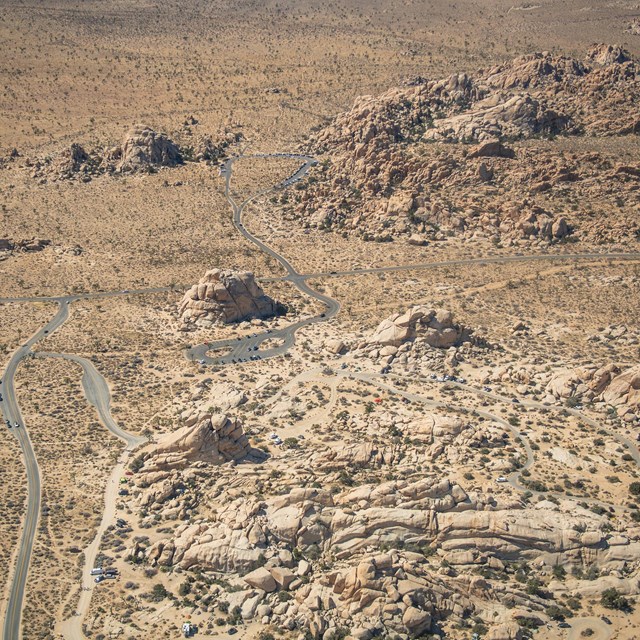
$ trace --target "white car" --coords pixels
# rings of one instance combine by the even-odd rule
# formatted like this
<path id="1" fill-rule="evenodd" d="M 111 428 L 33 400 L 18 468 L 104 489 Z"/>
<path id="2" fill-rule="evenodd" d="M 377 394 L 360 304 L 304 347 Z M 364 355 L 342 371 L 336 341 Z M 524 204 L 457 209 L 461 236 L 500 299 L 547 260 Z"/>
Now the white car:
<path id="1" fill-rule="evenodd" d="M 269 436 L 269 438 L 273 440 L 278 439 L 279 439 L 279 436 L 275 433 L 271 433 Z"/>
<path id="2" fill-rule="evenodd" d="M 501 476 L 497 478 L 496 482 L 501 483 L 505 483 L 507 482 L 507 478 L 503 476 Z"/>

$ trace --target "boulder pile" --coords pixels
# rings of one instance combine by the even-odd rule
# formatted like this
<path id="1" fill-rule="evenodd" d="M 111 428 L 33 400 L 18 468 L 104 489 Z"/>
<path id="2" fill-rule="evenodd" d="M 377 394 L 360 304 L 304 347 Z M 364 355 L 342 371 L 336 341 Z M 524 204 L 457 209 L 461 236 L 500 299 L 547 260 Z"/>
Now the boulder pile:
<path id="1" fill-rule="evenodd" d="M 120 147 L 113 149 L 109 156 L 116 161 L 116 170 L 120 172 L 128 172 L 147 171 L 159 167 L 172 167 L 184 163 L 180 150 L 177 145 L 164 134 L 157 132 L 145 125 L 135 125 L 127 134 Z"/>
<path id="2" fill-rule="evenodd" d="M 397 347 L 408 341 L 412 341 L 419 337 L 427 344 L 436 348 L 446 348 L 457 345 L 470 339 L 470 331 L 459 325 L 454 323 L 452 313 L 444 309 L 430 309 L 425 306 L 420 305 L 412 307 L 402 314 L 395 314 L 382 321 L 369 340 L 369 344 Z"/>
<path id="3" fill-rule="evenodd" d="M 455 321 L 452 312 L 442 308 L 436 309 L 423 305 L 417 305 L 402 313 L 393 314 L 381 322 L 371 335 L 353 345 L 351 353 L 356 358 L 367 358 L 385 367 L 400 366 L 408 370 L 426 368 L 432 371 L 447 371 L 452 369 L 469 356 L 474 349 L 488 346 L 483 339 L 474 335 L 473 330 Z"/>
<path id="4" fill-rule="evenodd" d="M 224 156 L 228 147 L 242 138 L 240 133 L 223 128 L 214 135 L 204 134 L 193 136 L 190 129 L 186 132 L 182 132 L 180 145 L 167 135 L 143 124 L 136 124 L 128 131 L 120 144 L 110 148 L 100 147 L 90 150 L 75 142 L 55 155 L 35 160 L 26 157 L 23 166 L 32 170 L 32 177 L 40 179 L 41 184 L 50 180 L 76 180 L 89 183 L 93 177 L 103 174 L 126 173 L 150 173 L 164 167 L 169 168 L 181 165 L 190 160 L 198 162 L 215 162 Z M 193 138 L 185 138 L 187 133 Z"/>
<path id="5" fill-rule="evenodd" d="M 564 371 L 559 373 L 551 379 L 546 388 L 547 393 L 557 399 L 567 400 L 571 398 L 583 402 L 601 402 L 616 408 L 617 415 L 628 422 L 635 422 L 640 416 L 640 366 L 634 366 L 623 370 L 615 364 L 610 364 L 602 367 L 593 366 Z"/>
<path id="6" fill-rule="evenodd" d="M 503 574 L 514 560 L 523 561 L 580 565 L 585 554 L 605 566 L 620 567 L 640 548 L 640 542 L 602 532 L 603 517 L 571 504 L 559 505 L 542 501 L 535 510 L 524 510 L 519 502 L 500 503 L 490 496 L 468 493 L 449 479 L 426 478 L 416 481 L 392 481 L 358 486 L 335 494 L 320 488 L 291 487 L 286 494 L 262 500 L 247 496 L 229 501 L 217 507 L 216 520 L 182 524 L 170 535 L 138 553 L 151 565 L 240 574 L 243 587 L 218 597 L 239 606 L 244 620 L 255 620 L 289 630 L 305 630 L 320 640 L 328 630 L 346 625 L 353 637 L 369 638 L 391 632 L 416 637 L 432 630 L 443 620 L 461 621 L 475 615 L 486 624 L 508 626 L 519 616 L 535 615 L 546 621 L 544 600 L 508 582 L 486 579 L 478 573 Z M 497 620 L 493 614 L 497 600 L 507 605 Z"/>
<path id="7" fill-rule="evenodd" d="M 185 425 L 161 438 L 146 459 L 142 472 L 150 473 L 185 467 L 197 461 L 212 465 L 217 465 L 234 460 L 241 460 L 250 450 L 249 444 L 241 423 L 236 419 L 231 419 L 223 414 L 202 414 L 198 412 L 185 416 Z"/>
<path id="8" fill-rule="evenodd" d="M 246 271 L 238 271 L 214 269 L 206 272 L 203 278 L 186 293 L 178 305 L 178 314 L 182 323 L 182 329 L 186 330 L 196 327 L 210 328 L 215 325 L 232 323 L 255 318 L 262 319 L 280 315 L 284 310 L 281 304 L 269 297 L 256 282 L 253 273 Z"/>

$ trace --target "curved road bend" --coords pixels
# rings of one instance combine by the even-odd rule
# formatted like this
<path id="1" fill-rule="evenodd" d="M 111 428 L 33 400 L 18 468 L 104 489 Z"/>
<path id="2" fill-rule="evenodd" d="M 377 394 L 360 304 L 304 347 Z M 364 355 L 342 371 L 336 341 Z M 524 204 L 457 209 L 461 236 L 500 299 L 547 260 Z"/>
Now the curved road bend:
<path id="1" fill-rule="evenodd" d="M 27 577 L 41 505 L 41 479 L 36 457 L 16 399 L 14 379 L 16 371 L 21 361 L 33 354 L 31 350 L 36 343 L 49 335 L 58 328 L 68 319 L 69 303 L 82 298 L 89 297 L 90 293 L 72 296 L 52 297 L 46 300 L 58 303 L 59 307 L 54 317 L 14 352 L 5 370 L 0 389 L 3 397 L 2 408 L 5 419 L 20 426 L 11 430 L 19 443 L 24 457 L 27 479 L 28 498 L 22 534 L 14 572 L 9 587 L 9 592 L 2 637 L 6 640 L 16 640 L 21 637 L 20 623 Z M 127 442 L 127 449 L 140 444 L 139 439 L 121 430 L 111 418 L 109 410 L 110 395 L 106 382 L 90 361 L 80 357 L 61 354 L 47 354 L 53 357 L 63 357 L 78 362 L 84 369 L 83 384 L 87 398 L 96 408 L 105 426 L 117 436 Z M 98 293 L 100 297 L 118 295 L 125 295 L 130 292 Z M 142 290 L 136 293 L 151 293 L 158 290 Z"/>
<path id="2" fill-rule="evenodd" d="M 239 340 L 222 340 L 195 346 L 184 351 L 187 359 L 204 364 L 227 364 L 247 360 L 256 355 L 261 359 L 283 355 L 294 345 L 296 332 L 302 327 L 332 319 L 339 311 L 341 303 L 316 291 L 307 284 L 307 279 L 325 276 L 346 276 L 373 273 L 398 272 L 416 269 L 429 269 L 448 266 L 498 263 L 590 259 L 616 259 L 627 260 L 640 259 L 640 252 L 604 254 L 593 253 L 579 254 L 546 254 L 530 256 L 492 256 L 484 258 L 459 259 L 412 265 L 408 265 L 303 274 L 296 271 L 289 261 L 248 231 L 242 223 L 242 214 L 246 206 L 255 199 L 272 191 L 290 186 L 302 178 L 317 161 L 309 156 L 294 154 L 266 154 L 242 155 L 229 158 L 224 164 L 221 172 L 225 179 L 225 195 L 232 209 L 234 226 L 245 238 L 279 263 L 288 274 L 284 277 L 260 279 L 265 282 L 286 281 L 293 283 L 302 293 L 323 303 L 327 310 L 322 314 L 301 320 L 285 328 L 274 331 L 257 333 Z M 304 163 L 288 178 L 273 187 L 265 189 L 249 197 L 239 204 L 231 196 L 231 182 L 234 162 L 242 159 L 270 157 L 296 159 Z M 259 345 L 269 339 L 280 340 L 280 345 L 259 351 Z M 224 350 L 224 355 L 211 357 L 207 354 L 211 350 Z"/>
<path id="3" fill-rule="evenodd" d="M 59 308 L 53 319 L 38 331 L 14 352 L 7 366 L 0 387 L 3 397 L 2 408 L 5 419 L 12 423 L 17 422 L 20 426 L 11 430 L 19 443 L 24 457 L 27 479 L 28 498 L 24 524 L 14 571 L 11 580 L 2 637 L 6 640 L 19 640 L 21 633 L 20 624 L 26 582 L 40 509 L 41 495 L 41 486 L 40 473 L 32 444 L 22 418 L 15 394 L 14 379 L 16 371 L 21 361 L 30 355 L 32 346 L 63 324 L 68 317 L 68 305 L 61 299 L 51 299 L 59 303 Z"/>
<path id="4" fill-rule="evenodd" d="M 310 278 L 325 276 L 343 276 L 434 268 L 459 265 L 538 261 L 600 259 L 631 260 L 640 259 L 640 253 L 584 254 L 546 254 L 531 256 L 492 256 L 484 258 L 461 259 L 412 265 L 358 269 L 325 273 L 299 274 L 289 262 L 245 229 L 241 218 L 244 208 L 254 199 L 272 190 L 289 186 L 304 176 L 316 162 L 313 158 L 294 154 L 260 154 L 253 156 L 241 156 L 227 160 L 225 164 L 226 183 L 225 194 L 232 208 L 234 224 L 244 237 L 280 263 L 288 273 L 284 278 L 268 278 L 263 281 L 289 281 L 295 284 L 301 292 L 324 303 L 327 310 L 321 315 L 305 319 L 279 331 L 266 332 L 240 340 L 228 340 L 197 346 L 187 352 L 187 358 L 208 363 L 228 363 L 237 358 L 247 357 L 250 350 L 255 352 L 259 344 L 273 337 L 283 342 L 277 347 L 260 351 L 261 358 L 282 355 L 294 344 L 296 331 L 301 327 L 330 319 L 338 313 L 340 306 L 337 301 L 312 289 L 305 281 Z M 19 363 L 31 353 L 31 347 L 61 325 L 68 318 L 68 305 L 76 300 L 172 291 L 173 287 L 156 287 L 144 289 L 75 294 L 67 296 L 20 297 L 2 298 L 0 302 L 57 302 L 60 308 L 52 320 L 15 351 L 6 369 L 0 390 L 4 394 L 3 412 L 7 420 L 23 425 L 14 431 L 24 455 L 27 474 L 28 492 L 27 512 L 6 612 L 3 637 L 7 640 L 20 638 L 20 621 L 27 574 L 40 508 L 40 474 L 36 459 L 15 398 L 14 377 Z M 237 205 L 229 193 L 233 162 L 244 157 L 284 157 L 302 160 L 303 164 L 294 174 L 275 187 L 259 192 Z M 110 416 L 108 387 L 91 362 L 80 357 L 61 354 L 46 354 L 50 357 L 61 357 L 74 360 L 84 367 L 83 386 L 88 399 L 96 408 L 105 426 L 127 443 L 126 452 L 137 446 L 131 439 L 136 438 L 119 429 Z M 533 455 L 526 439 L 509 424 L 498 421 L 520 438 L 527 453 L 526 468 L 533 463 Z M 206 355 L 208 349 L 227 348 L 230 352 L 221 358 L 211 358 Z M 629 448 L 636 462 L 640 463 L 640 456 L 634 444 L 619 436 Z M 512 473 L 509 479 L 514 488 L 522 489 Z M 574 412 L 589 423 L 591 419 Z M 422 401 L 428 401 L 425 397 L 414 396 Z M 390 387 L 390 391 L 404 393 Z M 486 418 L 497 419 L 487 413 Z"/>
<path id="5" fill-rule="evenodd" d="M 79 364 L 83 370 L 82 383 L 86 398 L 95 408 L 103 425 L 112 433 L 124 442 L 126 446 L 106 483 L 104 508 L 101 522 L 93 539 L 83 551 L 85 560 L 80 596 L 76 609 L 76 615 L 58 624 L 60 631 L 66 640 L 83 640 L 85 637 L 82 631 L 82 626 L 90 605 L 92 590 L 95 584 L 89 570 L 94 566 L 102 538 L 107 528 L 113 523 L 116 511 L 117 493 L 119 489 L 119 479 L 123 474 L 131 452 L 146 442 L 146 438 L 128 433 L 117 425 L 110 412 L 111 395 L 106 380 L 97 370 L 90 360 L 73 354 L 38 352 L 35 357 L 44 358 L 48 357 L 64 359 Z"/>
<path id="6" fill-rule="evenodd" d="M 288 272 L 285 277 L 263 278 L 263 282 L 287 281 L 293 283 L 302 293 L 323 303 L 326 307 L 326 313 L 301 320 L 285 328 L 274 331 L 258 333 L 238 340 L 222 340 L 195 346 L 184 351 L 187 359 L 204 364 L 227 364 L 248 360 L 253 356 L 258 356 L 262 359 L 283 355 L 294 345 L 296 332 L 302 327 L 331 319 L 339 312 L 340 306 L 339 302 L 316 291 L 307 284 L 308 279 L 327 276 L 331 277 L 378 273 L 388 273 L 422 269 L 433 269 L 446 266 L 479 265 L 501 263 L 564 260 L 640 260 L 640 252 L 602 254 L 596 253 L 574 254 L 547 254 L 523 256 L 491 256 L 483 258 L 466 258 L 427 263 L 407 265 L 302 274 L 296 271 L 289 261 L 248 231 L 242 223 L 242 213 L 246 206 L 255 199 L 272 191 L 292 185 L 304 176 L 318 162 L 311 157 L 303 155 L 281 153 L 245 155 L 229 158 L 223 165 L 222 173 L 225 178 L 225 195 L 232 208 L 234 226 L 248 240 L 279 263 Z M 303 164 L 294 174 L 277 185 L 254 194 L 239 204 L 231 196 L 231 181 L 234 161 L 251 158 L 282 157 L 301 160 Z M 270 338 L 281 341 L 278 346 L 259 351 L 259 345 Z M 224 355 L 211 357 L 207 354 L 212 350 L 225 350 Z"/>
<path id="7" fill-rule="evenodd" d="M 322 314 L 303 319 L 278 331 L 260 333 L 241 340 L 223 340 L 196 346 L 185 351 L 186 358 L 208 364 L 226 364 L 245 359 L 249 359 L 261 343 L 269 339 L 277 339 L 282 343 L 274 348 L 262 350 L 257 354 L 262 358 L 283 355 L 294 345 L 297 329 L 316 323 L 326 321 L 334 317 L 340 311 L 340 303 L 334 299 L 316 291 L 306 283 L 306 276 L 296 271 L 289 261 L 249 232 L 242 223 L 242 214 L 246 206 L 255 199 L 274 190 L 292 185 L 304 176 L 318 161 L 308 156 L 293 154 L 257 154 L 249 156 L 242 155 L 230 158 L 224 163 L 223 173 L 226 179 L 225 195 L 232 209 L 234 226 L 245 238 L 279 263 L 288 274 L 279 280 L 291 282 L 304 294 L 323 303 L 326 309 Z M 289 177 L 275 186 L 261 191 L 249 197 L 239 204 L 232 198 L 230 186 L 234 162 L 241 159 L 270 157 L 302 160 L 303 164 Z M 212 349 L 224 349 L 228 352 L 221 357 L 211 358 L 206 353 Z"/>

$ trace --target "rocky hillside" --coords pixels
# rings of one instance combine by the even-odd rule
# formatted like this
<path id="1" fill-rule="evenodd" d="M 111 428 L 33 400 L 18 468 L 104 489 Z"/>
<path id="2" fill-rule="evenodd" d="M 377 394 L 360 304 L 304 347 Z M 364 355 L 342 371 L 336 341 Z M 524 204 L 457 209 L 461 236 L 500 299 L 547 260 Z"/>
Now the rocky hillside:
<path id="1" fill-rule="evenodd" d="M 636 145 L 640 126 L 640 71 L 636 62 L 620 47 L 598 45 L 581 60 L 545 53 L 530 54 L 472 76 L 462 73 L 439 80 L 417 78 L 378 97 L 365 96 L 310 139 L 309 150 L 325 160 L 294 197 L 284 193 L 281 199 L 289 215 L 300 219 L 306 225 L 352 233 L 374 241 L 389 241 L 401 236 L 417 245 L 454 236 L 488 238 L 496 242 L 531 242 L 543 244 L 586 237 L 596 241 L 638 240 L 640 229 L 637 221 L 640 163 L 627 161 L 597 142 L 601 137 L 616 138 L 616 145 Z"/>
<path id="2" fill-rule="evenodd" d="M 135 563 L 193 573 L 213 572 L 233 580 L 234 587 L 222 585 L 207 597 L 206 606 L 234 608 L 242 619 L 302 633 L 319 640 L 346 628 L 351 638 L 367 639 L 394 634 L 412 638 L 435 632 L 446 622 L 462 626 L 467 619 L 489 631 L 488 638 L 522 638 L 525 627 L 548 623 L 550 596 L 537 579 L 550 574 L 553 566 L 578 567 L 587 559 L 602 569 L 601 581 L 573 579 L 548 583 L 548 588 L 577 597 L 611 585 L 625 593 L 636 590 L 637 578 L 620 569 L 634 562 L 640 547 L 640 530 L 624 535 L 609 532 L 608 518 L 572 501 L 543 500 L 529 506 L 518 496 L 480 491 L 448 478 L 437 470 L 416 472 L 424 463 L 470 461 L 492 448 L 492 469 L 507 473 L 517 459 L 500 456 L 513 451 L 514 443 L 501 425 L 426 414 L 417 419 L 382 413 L 342 418 L 350 442 L 291 449 L 286 465 L 278 471 L 218 466 L 213 474 L 201 458 L 200 437 L 194 447 L 189 426 L 169 437 L 144 463 L 131 482 L 144 522 L 172 521 L 198 511 L 198 516 L 149 543 L 139 538 L 126 553 Z M 155 460 L 180 453 L 180 468 L 157 470 Z M 378 438 L 387 432 L 397 437 Z"/>
<path id="3" fill-rule="evenodd" d="M 547 385 L 547 392 L 557 399 L 567 400 L 571 399 L 575 402 L 588 402 L 603 403 L 616 408 L 616 414 L 628 422 L 634 422 L 640 414 L 640 366 L 635 366 L 625 369 L 613 364 L 600 367 L 585 367 L 569 370 L 556 375 Z"/>

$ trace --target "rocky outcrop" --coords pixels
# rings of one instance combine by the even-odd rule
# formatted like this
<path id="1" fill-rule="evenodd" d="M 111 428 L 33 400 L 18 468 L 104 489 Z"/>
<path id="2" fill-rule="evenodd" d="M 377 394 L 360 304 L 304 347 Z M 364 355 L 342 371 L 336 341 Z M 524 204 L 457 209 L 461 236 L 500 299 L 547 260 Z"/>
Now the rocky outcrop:
<path id="1" fill-rule="evenodd" d="M 184 163 L 180 150 L 177 145 L 164 134 L 157 132 L 145 125 L 135 125 L 127 134 L 120 147 L 112 152 L 111 156 L 116 162 L 116 169 L 121 172 L 128 172 L 147 171 L 160 167 L 171 167 Z"/>
<path id="2" fill-rule="evenodd" d="M 41 251 L 51 244 L 51 240 L 34 237 L 33 238 L 27 239 L 14 240 L 7 238 L 0 238 L 0 252 L 24 252 L 28 253 Z"/>
<path id="3" fill-rule="evenodd" d="M 499 96 L 493 95 L 474 104 L 472 109 L 449 117 L 434 120 L 433 127 L 424 133 L 425 140 L 438 140 L 454 142 L 465 140 L 475 140 L 482 141 L 494 138 L 529 138 L 535 135 L 548 135 L 560 133 L 569 127 L 570 121 L 568 116 L 555 112 L 543 101 L 527 95 Z"/>
<path id="4" fill-rule="evenodd" d="M 628 421 L 633 421 L 640 413 L 640 366 L 634 366 L 623 371 L 616 365 L 611 364 L 601 367 L 584 367 L 576 369 L 563 371 L 555 375 L 547 384 L 546 391 L 553 397 L 566 400 L 572 398 L 583 401 L 602 402 L 617 408 L 618 415 L 624 417 Z"/>
<path id="5" fill-rule="evenodd" d="M 302 225 L 357 235 L 368 241 L 388 242 L 402 236 L 418 247 L 459 237 L 470 240 L 487 239 L 494 243 L 547 245 L 586 235 L 599 242 L 635 238 L 639 228 L 633 215 L 635 167 L 617 170 L 617 154 L 600 151 L 571 153 L 553 142 L 555 136 L 633 136 L 640 132 L 640 72 L 636 62 L 620 47 L 599 46 L 591 50 L 584 61 L 545 52 L 522 56 L 474 76 L 456 74 L 440 80 L 419 79 L 378 96 L 359 97 L 351 108 L 312 136 L 309 151 L 327 155 L 301 193 L 279 197 L 286 214 L 301 221 Z M 604 215 L 584 218 L 567 202 L 588 201 Z M 610 179 L 617 186 L 613 190 L 606 187 Z"/>
<path id="6" fill-rule="evenodd" d="M 444 309 L 431 309 L 425 306 L 414 306 L 402 314 L 395 314 L 382 321 L 374 333 L 368 340 L 369 344 L 397 347 L 408 341 L 412 341 L 419 337 L 428 345 L 438 348 L 448 348 L 470 339 L 470 331 L 453 322 L 453 313 Z"/>
<path id="7" fill-rule="evenodd" d="M 209 411 L 216 410 L 224 413 L 236 408 L 247 401 L 247 397 L 243 390 L 236 385 L 224 382 L 219 383 L 201 384 L 192 396 L 192 400 L 197 402 L 199 407 L 204 411 Z"/>
<path id="8" fill-rule="evenodd" d="M 247 272 L 215 269 L 207 272 L 203 278 L 186 293 L 178 306 L 178 313 L 184 330 L 194 326 L 203 327 L 211 327 L 217 324 L 225 324 L 255 318 L 266 318 L 281 314 L 284 310 L 282 306 L 265 294 L 256 282 L 253 273 Z"/>
<path id="9" fill-rule="evenodd" d="M 631 57 L 628 51 L 624 50 L 621 46 L 617 45 L 597 44 L 590 49 L 587 54 L 587 60 L 596 64 L 603 65 L 621 64 L 630 61 Z"/>
<path id="10" fill-rule="evenodd" d="M 199 162 L 204 161 L 211 162 L 215 162 L 224 157 L 229 146 L 243 139 L 242 133 L 226 129 L 222 129 L 214 136 L 205 134 L 198 137 L 194 145 L 192 154 L 195 161 Z"/>
<path id="11" fill-rule="evenodd" d="M 135 125 L 127 133 L 121 144 L 107 149 L 100 147 L 88 150 L 76 142 L 54 155 L 35 160 L 26 158 L 23 166 L 32 169 L 32 177 L 39 178 L 42 184 L 50 180 L 76 180 L 89 183 L 95 175 L 121 173 L 152 172 L 163 167 L 176 167 L 187 161 L 206 162 L 217 162 L 225 155 L 229 146 L 242 139 L 242 134 L 225 128 L 218 131 L 215 135 L 203 134 L 194 137 L 189 127 L 180 137 L 180 144 L 176 143 L 164 133 L 160 133 L 145 125 Z"/>
<path id="12" fill-rule="evenodd" d="M 204 414 L 196 413 L 185 418 L 185 426 L 160 438 L 146 460 L 141 470 L 142 474 L 185 467 L 196 462 L 218 465 L 233 460 L 241 460 L 250 450 L 249 444 L 241 423 L 236 419 L 231 419 L 223 414 Z"/>
<path id="13" fill-rule="evenodd" d="M 416 481 L 397 480 L 354 487 L 336 494 L 317 488 L 293 488 L 282 495 L 262 500 L 247 496 L 218 507 L 215 520 L 180 525 L 169 539 L 159 540 L 145 552 L 149 564 L 203 571 L 241 572 L 246 589 L 239 597 L 245 619 L 257 618 L 283 628 L 305 628 L 314 631 L 329 628 L 336 612 L 348 612 L 349 625 L 356 638 L 391 632 L 418 636 L 432 629 L 435 622 L 449 618 L 455 621 L 478 615 L 486 625 L 495 625 L 492 638 L 519 638 L 517 620 L 530 615 L 545 616 L 535 595 L 527 595 L 521 587 L 482 578 L 477 572 L 484 569 L 506 576 L 505 569 L 511 561 L 528 559 L 530 566 L 581 565 L 584 557 L 613 567 L 637 551 L 638 543 L 609 535 L 601 529 L 605 518 L 573 504 L 540 503 L 534 508 L 524 509 L 517 499 L 510 504 L 498 503 L 494 498 L 464 491 L 459 485 L 445 479 L 426 478 Z M 291 550 L 304 555 L 314 550 L 318 561 L 295 560 Z M 493 616 L 497 600 L 509 604 L 497 621 Z M 627 579 L 624 591 L 637 592 L 637 586 Z M 383 545 L 397 548 L 387 553 L 376 549 Z M 291 596 L 279 597 L 276 591 L 289 591 Z M 485 603 L 493 603 L 485 617 Z M 291 626 L 290 617 L 300 621 Z M 610 577 L 610 584 L 622 582 Z M 428 558 L 435 553 L 434 564 Z"/>

